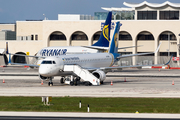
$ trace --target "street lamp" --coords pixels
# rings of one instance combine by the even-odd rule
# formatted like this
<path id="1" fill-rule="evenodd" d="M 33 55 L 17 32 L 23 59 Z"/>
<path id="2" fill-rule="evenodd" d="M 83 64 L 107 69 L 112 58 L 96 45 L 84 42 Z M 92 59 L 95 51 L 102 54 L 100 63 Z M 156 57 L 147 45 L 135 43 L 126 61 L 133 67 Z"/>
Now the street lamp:
<path id="1" fill-rule="evenodd" d="M 48 20 L 47 19 L 45 15 L 45 14 L 42 15 L 45 17 L 44 20 Z"/>

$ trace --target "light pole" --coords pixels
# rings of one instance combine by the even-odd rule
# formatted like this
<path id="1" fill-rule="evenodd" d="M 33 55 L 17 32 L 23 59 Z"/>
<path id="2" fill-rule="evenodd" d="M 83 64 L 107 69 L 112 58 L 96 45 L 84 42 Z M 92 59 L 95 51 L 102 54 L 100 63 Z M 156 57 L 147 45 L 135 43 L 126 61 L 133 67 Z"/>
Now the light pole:
<path id="1" fill-rule="evenodd" d="M 47 20 L 45 14 L 43 14 L 44 18 L 44 20 Z"/>

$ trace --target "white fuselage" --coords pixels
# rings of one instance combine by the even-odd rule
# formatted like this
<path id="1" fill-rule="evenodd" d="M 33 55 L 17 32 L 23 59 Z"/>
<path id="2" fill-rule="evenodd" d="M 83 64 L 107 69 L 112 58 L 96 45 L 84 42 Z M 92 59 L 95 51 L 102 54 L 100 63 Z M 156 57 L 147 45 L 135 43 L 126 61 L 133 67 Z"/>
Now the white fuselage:
<path id="1" fill-rule="evenodd" d="M 107 67 L 112 66 L 114 62 L 114 58 L 112 54 L 108 53 L 96 53 L 92 54 L 85 54 L 69 55 L 65 55 L 54 57 L 48 57 L 44 59 L 39 68 L 39 74 L 46 77 L 57 76 L 64 76 L 68 74 L 70 73 L 68 73 L 63 71 L 64 67 L 64 65 L 78 65 L 82 67 L 83 68 L 90 69 L 94 69 L 102 67 Z M 71 72 L 70 74 L 72 74 Z"/>
<path id="2" fill-rule="evenodd" d="M 37 56 L 48 57 L 53 56 L 68 55 L 76 54 L 80 54 L 95 53 L 102 52 L 104 51 L 100 50 L 89 48 L 78 46 L 57 46 L 55 47 L 46 47 L 38 51 Z M 104 48 L 106 47 L 101 47 Z"/>

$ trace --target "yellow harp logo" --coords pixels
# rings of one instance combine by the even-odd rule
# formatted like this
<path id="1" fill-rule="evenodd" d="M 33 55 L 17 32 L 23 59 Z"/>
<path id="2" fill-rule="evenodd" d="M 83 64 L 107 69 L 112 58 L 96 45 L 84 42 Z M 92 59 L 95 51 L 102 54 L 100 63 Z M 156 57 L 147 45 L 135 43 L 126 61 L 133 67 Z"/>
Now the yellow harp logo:
<path id="1" fill-rule="evenodd" d="M 109 41 L 108 37 L 109 39 L 109 30 L 108 26 L 110 25 L 105 25 L 103 29 L 103 36 Z"/>

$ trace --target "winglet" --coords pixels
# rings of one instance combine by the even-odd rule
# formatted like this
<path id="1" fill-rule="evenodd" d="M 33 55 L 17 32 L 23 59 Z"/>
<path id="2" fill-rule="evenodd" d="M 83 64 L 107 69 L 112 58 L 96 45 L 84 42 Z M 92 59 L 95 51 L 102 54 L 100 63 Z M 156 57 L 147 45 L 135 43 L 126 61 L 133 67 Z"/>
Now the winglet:
<path id="1" fill-rule="evenodd" d="M 160 47 L 162 42 L 161 41 L 158 47 L 154 53 L 157 53 Z"/>
<path id="2" fill-rule="evenodd" d="M 173 56 L 173 54 L 172 54 L 169 61 L 164 65 L 168 65 L 170 62 Z"/>
<path id="3" fill-rule="evenodd" d="M 9 53 L 9 62 L 7 63 L 11 64 L 11 53 Z"/>
<path id="4" fill-rule="evenodd" d="M 8 47 L 8 42 L 6 42 L 6 54 L 9 54 Z"/>

